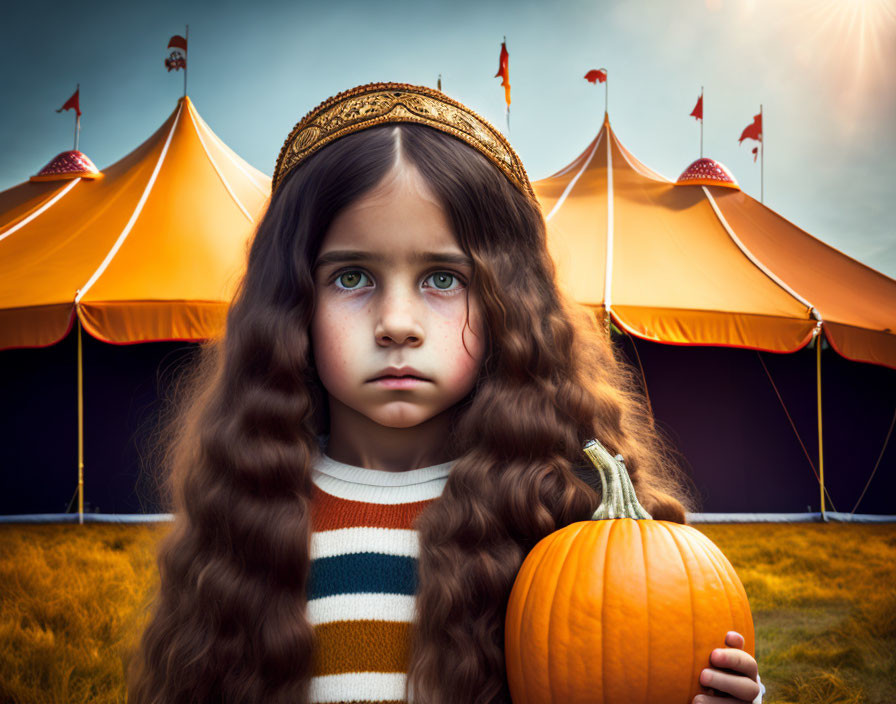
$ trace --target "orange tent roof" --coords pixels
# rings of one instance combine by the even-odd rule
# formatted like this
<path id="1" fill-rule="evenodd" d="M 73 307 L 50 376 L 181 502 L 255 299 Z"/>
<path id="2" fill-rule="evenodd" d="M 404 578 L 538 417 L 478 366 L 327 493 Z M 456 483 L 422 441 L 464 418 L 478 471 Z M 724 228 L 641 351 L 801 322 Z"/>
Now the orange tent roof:
<path id="1" fill-rule="evenodd" d="M 185 96 L 160 128 L 130 154 L 103 170 L 104 178 L 24 182 L 0 193 L 0 349 L 51 345 L 66 336 L 77 313 L 83 326 L 97 339 L 120 344 L 166 340 L 203 340 L 221 332 L 228 305 L 246 265 L 247 246 L 269 197 L 271 179 L 240 158 L 217 137 L 199 115 L 189 98 Z"/>
<path id="2" fill-rule="evenodd" d="M 606 115 L 601 131 L 570 165 L 533 185 L 547 219 L 549 246 L 562 286 L 576 301 L 609 313 L 618 326 L 641 338 L 670 344 L 730 346 L 792 353 L 808 344 L 818 323 L 834 348 L 845 358 L 896 368 L 896 282 L 818 240 L 736 188 L 710 185 L 678 185 L 639 162 L 618 140 Z"/>

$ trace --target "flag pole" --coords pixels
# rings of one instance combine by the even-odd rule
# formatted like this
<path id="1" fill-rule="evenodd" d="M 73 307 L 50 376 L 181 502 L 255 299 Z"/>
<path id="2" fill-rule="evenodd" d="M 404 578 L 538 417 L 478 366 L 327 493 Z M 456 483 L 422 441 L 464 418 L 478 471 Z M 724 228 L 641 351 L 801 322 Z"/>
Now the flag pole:
<path id="1" fill-rule="evenodd" d="M 703 129 L 704 119 L 703 114 L 705 111 L 705 105 L 703 99 L 704 88 L 705 87 L 701 86 L 701 108 L 700 131 L 700 157 L 703 158 Z"/>
<path id="2" fill-rule="evenodd" d="M 605 82 L 605 115 L 608 115 L 608 84 L 609 86 L 608 69 L 604 69 L 607 75 Z"/>
<path id="3" fill-rule="evenodd" d="M 189 63 L 185 62 L 184 71 L 184 98 L 187 94 L 187 76 L 188 64 Z M 189 33 L 189 27 L 190 26 L 186 25 L 186 31 L 185 42 L 187 46 L 187 54 L 189 59 L 189 39 L 188 41 Z"/>
<path id="4" fill-rule="evenodd" d="M 506 107 L 507 135 L 509 139 L 510 136 L 510 105 L 508 104 Z M 506 50 L 506 34 L 503 37 L 503 42 Z M 507 71 L 508 77 L 509 82 L 509 66 Z"/>
<path id="5" fill-rule="evenodd" d="M 762 104 L 760 104 L 760 123 L 762 127 L 760 134 L 760 157 L 761 179 L 761 195 L 760 202 L 764 204 L 764 122 Z"/>
<path id="6" fill-rule="evenodd" d="M 74 141 L 74 150 L 78 149 L 79 136 L 80 122 L 80 117 L 78 114 L 78 110 L 75 110 L 75 115 L 76 119 Z M 76 92 L 79 96 L 79 90 L 80 84 L 78 83 L 76 88 Z"/>

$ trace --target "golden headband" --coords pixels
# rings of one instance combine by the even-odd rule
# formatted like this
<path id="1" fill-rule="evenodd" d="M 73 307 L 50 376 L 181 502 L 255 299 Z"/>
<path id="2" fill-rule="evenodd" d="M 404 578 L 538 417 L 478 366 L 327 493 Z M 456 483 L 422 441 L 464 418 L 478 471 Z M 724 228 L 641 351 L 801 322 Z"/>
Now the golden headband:
<path id="1" fill-rule="evenodd" d="M 381 82 L 366 84 L 341 92 L 318 105 L 297 123 L 285 141 L 277 160 L 272 181 L 272 194 L 292 169 L 323 147 L 339 138 L 375 125 L 394 122 L 409 122 L 425 124 L 460 139 L 488 158 L 524 193 L 535 199 L 535 194 L 521 161 L 505 137 L 483 118 L 462 104 L 432 88 L 402 83 Z"/>

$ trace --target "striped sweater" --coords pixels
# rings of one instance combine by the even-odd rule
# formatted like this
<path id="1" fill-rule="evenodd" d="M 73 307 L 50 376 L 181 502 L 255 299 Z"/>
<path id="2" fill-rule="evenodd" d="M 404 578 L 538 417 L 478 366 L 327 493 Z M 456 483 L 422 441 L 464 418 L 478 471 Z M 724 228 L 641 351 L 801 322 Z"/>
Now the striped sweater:
<path id="1" fill-rule="evenodd" d="M 418 535 L 412 524 L 421 511 L 442 493 L 452 462 L 403 472 L 390 472 L 346 465 L 321 454 L 315 463 L 312 514 L 311 563 L 308 584 L 308 617 L 315 630 L 315 649 L 310 695 L 311 703 L 360 702 L 390 703 L 405 702 L 405 687 L 409 653 L 409 640 L 417 582 Z"/>

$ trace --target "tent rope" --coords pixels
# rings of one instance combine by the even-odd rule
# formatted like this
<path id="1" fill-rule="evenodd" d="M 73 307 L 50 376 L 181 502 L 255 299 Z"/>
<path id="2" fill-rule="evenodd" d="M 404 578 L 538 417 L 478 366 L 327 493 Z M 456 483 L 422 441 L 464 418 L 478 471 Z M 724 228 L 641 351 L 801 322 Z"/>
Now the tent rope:
<path id="1" fill-rule="evenodd" d="M 859 498 L 850 513 L 854 514 L 857 508 L 865 494 L 879 466 L 887 446 L 895 424 L 896 424 L 896 410 L 894 410 L 894 414 L 887 434 L 883 446 L 873 470 Z"/>
<path id="2" fill-rule="evenodd" d="M 816 479 L 820 483 L 820 478 L 815 466 L 802 440 L 793 420 L 773 379 L 759 351 L 760 350 L 756 350 L 757 356 L 762 365 L 787 417 L 804 453 Z M 824 488 L 825 494 L 830 502 L 834 511 L 837 510 L 826 486 Z"/>
<path id="3" fill-rule="evenodd" d="M 66 514 L 71 512 L 73 504 L 75 503 L 75 498 L 77 497 L 78 493 L 78 488 L 76 487 L 72 496 L 68 504 L 65 512 Z"/>

